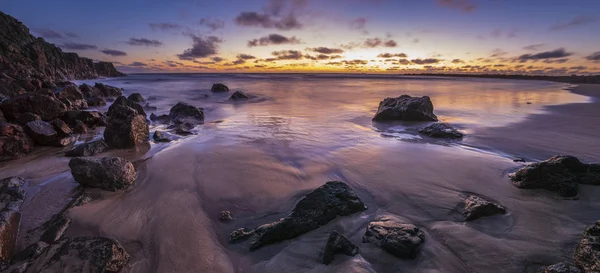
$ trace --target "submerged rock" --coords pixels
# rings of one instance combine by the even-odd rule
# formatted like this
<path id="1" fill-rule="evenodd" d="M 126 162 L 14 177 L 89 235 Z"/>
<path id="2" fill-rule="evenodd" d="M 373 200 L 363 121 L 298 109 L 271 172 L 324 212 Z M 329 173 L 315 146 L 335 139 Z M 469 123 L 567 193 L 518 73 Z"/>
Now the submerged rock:
<path id="1" fill-rule="evenodd" d="M 574 254 L 574 260 L 575 264 L 585 272 L 600 272 L 600 221 L 597 221 L 595 224 L 587 228 L 583 233 Z"/>
<path id="2" fill-rule="evenodd" d="M 314 230 L 340 216 L 345 216 L 366 210 L 366 206 L 348 185 L 339 181 L 332 181 L 314 190 L 301 199 L 295 207 L 290 215 L 276 222 L 263 225 L 252 231 L 243 230 L 239 230 L 231 234 L 230 239 L 234 242 L 253 236 L 252 240 L 250 250 L 255 250 L 267 245 L 294 238 L 310 231 Z"/>
<path id="3" fill-rule="evenodd" d="M 358 254 L 359 248 L 344 236 L 340 234 L 336 231 L 332 231 L 330 235 L 325 246 L 321 260 L 322 264 L 329 264 L 333 261 L 336 254 L 343 254 L 349 256 L 354 256 Z"/>
<path id="4" fill-rule="evenodd" d="M 437 138 L 444 138 L 459 139 L 465 135 L 450 125 L 445 123 L 434 123 L 426 127 L 419 129 L 419 133 L 432 137 Z"/>
<path id="5" fill-rule="evenodd" d="M 22 188 L 26 181 L 22 178 L 18 177 L 11 177 L 0 180 L 0 262 L 6 262 L 11 259 L 15 249 L 19 226 L 21 217 L 20 208 L 25 198 L 25 190 Z"/>
<path id="6" fill-rule="evenodd" d="M 162 115 L 158 116 L 153 113 L 151 113 L 150 118 L 150 120 L 154 122 L 165 123 L 165 124 L 170 122 L 170 117 L 167 115 Z"/>
<path id="7" fill-rule="evenodd" d="M 228 92 L 229 90 L 229 88 L 225 85 L 221 83 L 216 83 L 211 87 L 211 91 L 214 92 Z"/>
<path id="8" fill-rule="evenodd" d="M 229 100 L 247 100 L 249 98 L 244 92 L 240 91 L 236 91 L 230 96 Z"/>
<path id="9" fill-rule="evenodd" d="M 154 132 L 153 136 L 153 140 L 156 142 L 171 142 L 172 140 L 171 136 L 165 132 L 159 131 L 158 130 Z"/>
<path id="10" fill-rule="evenodd" d="M 491 202 L 480 197 L 475 195 L 470 195 L 465 201 L 465 206 L 463 212 L 464 217 L 465 215 L 465 221 L 470 221 L 475 220 L 482 217 L 491 216 L 497 214 L 502 214 L 506 213 L 506 209 L 502 206 L 498 204 Z"/>
<path id="11" fill-rule="evenodd" d="M 109 145 L 109 146 L 121 149 L 132 148 L 138 145 L 149 141 L 149 124 L 144 115 L 139 114 L 136 109 L 116 103 L 111 106 L 108 114 L 109 116 L 108 123 L 104 132 L 104 138 Z"/>
<path id="12" fill-rule="evenodd" d="M 369 223 L 363 239 L 363 243 L 373 243 L 385 251 L 401 259 L 412 259 L 416 258 L 420 251 L 421 246 L 424 242 L 425 238 L 424 233 L 417 227 L 411 224 L 399 223 L 392 219 L 386 218 L 382 218 Z"/>
<path id="13" fill-rule="evenodd" d="M 233 220 L 233 217 L 231 212 L 229 211 L 221 211 L 220 213 L 219 220 L 223 222 L 229 221 Z"/>
<path id="14" fill-rule="evenodd" d="M 126 98 L 129 100 L 138 103 L 144 102 L 145 100 L 141 94 L 139 93 L 133 93 Z"/>
<path id="15" fill-rule="evenodd" d="M 51 120 L 60 116 L 67 111 L 66 105 L 54 97 L 33 93 L 28 93 L 4 101 L 0 104 L 0 108 L 4 114 L 7 120 L 12 121 L 16 119 L 19 114 L 28 113 L 32 113 L 38 115 L 43 120 Z"/>
<path id="16" fill-rule="evenodd" d="M 547 267 L 537 272 L 540 273 L 583 273 L 580 269 L 573 265 L 568 263 L 562 262 L 561 263 L 555 264 Z"/>
<path id="17" fill-rule="evenodd" d="M 10 160 L 22 157 L 29 153 L 33 150 L 34 143 L 32 139 L 26 134 L 21 126 L 0 121 L 0 161 Z"/>
<path id="18" fill-rule="evenodd" d="M 104 152 L 108 150 L 109 148 L 108 144 L 102 139 L 97 140 L 78 145 L 71 150 L 66 152 L 65 155 L 69 157 L 84 157 L 93 156 Z"/>
<path id="19" fill-rule="evenodd" d="M 372 120 L 377 121 L 388 121 L 392 120 L 413 121 L 436 121 L 438 120 L 436 116 L 433 112 L 433 104 L 428 96 L 418 97 L 412 97 L 408 95 L 404 95 L 394 98 L 387 98 L 380 102 L 377 112 Z"/>
<path id="20" fill-rule="evenodd" d="M 564 197 L 572 197 L 577 195 L 578 191 L 578 183 L 583 184 L 600 185 L 600 165 L 596 164 L 585 164 L 575 157 L 571 156 L 556 156 L 547 160 L 525 166 L 516 172 L 510 175 L 511 182 L 517 187 L 524 189 L 545 189 L 556 193 Z"/>
<path id="21" fill-rule="evenodd" d="M 72 174 L 75 180 L 81 185 L 86 186 L 105 189 L 105 190 L 114 191 L 127 188 L 134 184 L 136 176 L 136 172 L 132 163 L 124 159 L 116 157 L 92 158 L 94 157 L 78 157 L 70 160 L 69 165 Z"/>
<path id="22" fill-rule="evenodd" d="M 204 119 L 204 114 L 203 109 L 195 107 L 186 103 L 179 102 L 174 106 L 172 107 L 169 113 L 169 116 L 172 122 L 176 124 L 190 124 L 194 125 L 203 123 Z"/>

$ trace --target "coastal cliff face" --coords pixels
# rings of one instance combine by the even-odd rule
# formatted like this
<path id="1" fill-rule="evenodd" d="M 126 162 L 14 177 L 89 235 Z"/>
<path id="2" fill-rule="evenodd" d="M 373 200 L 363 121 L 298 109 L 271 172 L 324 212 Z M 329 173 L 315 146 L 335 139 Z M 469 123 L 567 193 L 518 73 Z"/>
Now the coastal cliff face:
<path id="1" fill-rule="evenodd" d="M 115 69 L 112 63 L 102 62 L 95 63 L 91 59 L 80 57 L 75 53 L 66 53 L 56 46 L 30 34 L 29 30 L 24 24 L 7 14 L 0 12 L 0 94 L 10 97 L 26 91 L 36 90 L 44 82 L 52 82 L 76 79 L 89 79 L 101 77 L 115 77 L 124 75 Z"/>

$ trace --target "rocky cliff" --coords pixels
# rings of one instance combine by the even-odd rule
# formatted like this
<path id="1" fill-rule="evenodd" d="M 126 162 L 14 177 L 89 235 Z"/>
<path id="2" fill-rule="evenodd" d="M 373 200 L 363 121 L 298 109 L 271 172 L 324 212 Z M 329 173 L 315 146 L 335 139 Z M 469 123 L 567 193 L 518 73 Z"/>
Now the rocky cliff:
<path id="1" fill-rule="evenodd" d="M 65 53 L 59 48 L 41 38 L 37 38 L 30 34 L 29 30 L 24 24 L 7 14 L 0 12 L 0 94 L 10 97 L 33 88 L 39 88 L 43 82 L 52 82 L 77 79 L 88 79 L 102 77 L 112 77 L 125 75 L 115 69 L 112 63 L 102 62 L 95 63 L 91 59 L 80 57 L 75 53 Z"/>

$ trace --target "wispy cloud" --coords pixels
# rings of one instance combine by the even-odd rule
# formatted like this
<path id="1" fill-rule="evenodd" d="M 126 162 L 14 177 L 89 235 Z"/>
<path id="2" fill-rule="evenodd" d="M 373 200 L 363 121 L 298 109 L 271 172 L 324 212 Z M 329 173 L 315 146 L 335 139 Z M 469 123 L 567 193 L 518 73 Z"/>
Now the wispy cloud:
<path id="1" fill-rule="evenodd" d="M 295 36 L 291 37 L 287 37 L 279 34 L 269 34 L 268 36 L 262 37 L 258 39 L 255 39 L 248 41 L 248 47 L 265 46 L 272 45 L 293 44 L 297 44 L 301 43 L 300 39 L 296 38 Z"/>
<path id="2" fill-rule="evenodd" d="M 106 54 L 106 55 L 115 56 L 126 56 L 127 54 L 128 53 L 119 50 L 109 49 L 104 49 L 106 50 L 102 50 L 99 52 Z"/>
<path id="3" fill-rule="evenodd" d="M 149 26 L 152 30 L 167 31 L 178 30 L 184 28 L 181 25 L 172 23 L 168 23 L 162 22 L 164 23 L 150 23 Z"/>
<path id="4" fill-rule="evenodd" d="M 62 48 L 68 50 L 84 50 L 97 49 L 97 46 L 88 44 L 75 43 L 71 42 L 68 42 L 61 45 L 59 46 Z"/>
<path id="5" fill-rule="evenodd" d="M 201 25 L 205 26 L 211 30 L 211 31 L 215 31 L 219 29 L 221 29 L 225 27 L 225 22 L 221 20 L 217 19 L 201 18 L 198 23 Z"/>
<path id="6" fill-rule="evenodd" d="M 532 44 L 534 45 L 529 45 L 522 48 L 526 50 L 531 50 L 533 51 L 538 50 L 544 47 L 546 45 L 544 44 Z"/>
<path id="7" fill-rule="evenodd" d="M 553 59 L 564 58 L 572 55 L 572 53 L 567 52 L 564 48 L 560 48 L 555 50 L 537 53 L 535 54 L 526 54 L 522 55 L 517 58 L 520 62 L 526 62 L 531 60 L 533 61 L 549 59 Z"/>
<path id="8" fill-rule="evenodd" d="M 152 40 L 144 38 L 130 38 L 126 43 L 130 45 L 137 46 L 146 46 L 150 47 L 150 46 L 154 47 L 158 47 L 162 45 L 162 42 L 161 42 L 157 40 Z"/>
<path id="9" fill-rule="evenodd" d="M 436 0 L 437 4 L 441 6 L 456 9 L 458 9 L 464 12 L 470 12 L 474 11 L 477 7 L 476 3 L 475 5 L 471 0 Z"/>
<path id="10" fill-rule="evenodd" d="M 592 23 L 598 21 L 598 17 L 594 16 L 588 16 L 582 15 L 574 18 L 568 21 L 564 22 L 560 22 L 550 27 L 551 30 L 559 30 L 568 28 L 575 27 Z"/>
<path id="11" fill-rule="evenodd" d="M 596 62 L 600 62 L 600 51 L 592 53 L 588 56 L 586 56 L 586 59 L 592 61 Z"/>

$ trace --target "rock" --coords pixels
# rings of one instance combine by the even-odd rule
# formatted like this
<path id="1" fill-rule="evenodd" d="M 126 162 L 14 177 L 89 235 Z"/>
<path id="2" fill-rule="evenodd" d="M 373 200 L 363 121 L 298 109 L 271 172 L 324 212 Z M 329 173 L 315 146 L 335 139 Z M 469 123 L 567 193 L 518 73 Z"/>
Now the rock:
<path id="1" fill-rule="evenodd" d="M 67 218 L 64 214 L 59 214 L 51 220 L 48 224 L 48 226 L 45 231 L 40 238 L 40 241 L 45 243 L 52 244 L 58 242 L 63 236 L 70 225 L 71 219 Z"/>
<path id="2" fill-rule="evenodd" d="M 91 86 L 86 84 L 83 84 L 79 86 L 80 91 L 81 91 L 85 98 L 102 98 L 104 97 L 104 93 L 98 88 L 94 87 Z M 89 105 L 89 100 L 88 103 Z"/>
<path id="3" fill-rule="evenodd" d="M 29 112 L 38 115 L 43 120 L 47 121 L 61 116 L 68 110 L 64 103 L 53 97 L 34 93 L 28 93 L 4 101 L 0 104 L 0 108 L 4 114 L 8 121 L 13 121 L 19 116 L 17 115 Z"/>
<path id="4" fill-rule="evenodd" d="M 229 100 L 247 100 L 249 98 L 244 92 L 240 91 L 236 91 L 230 96 Z"/>
<path id="5" fill-rule="evenodd" d="M 98 89 L 102 93 L 104 97 L 118 97 L 122 96 L 122 93 L 120 88 L 118 88 L 100 83 L 95 83 L 95 85 L 94 87 Z"/>
<path id="6" fill-rule="evenodd" d="M 42 84 L 42 88 L 45 88 L 53 90 L 59 87 L 54 83 L 50 81 L 44 81 Z"/>
<path id="7" fill-rule="evenodd" d="M 491 202 L 480 197 L 475 195 L 470 195 L 465 201 L 465 206 L 463 212 L 464 217 L 465 215 L 465 221 L 470 221 L 475 220 L 482 217 L 491 216 L 497 214 L 506 214 L 506 209 L 502 206 L 498 204 Z"/>
<path id="8" fill-rule="evenodd" d="M 516 172 L 510 175 L 513 185 L 519 188 L 526 189 L 545 189 L 556 193 L 564 197 L 572 197 L 577 195 L 578 191 L 578 183 L 583 184 L 600 185 L 600 165 L 596 164 L 585 164 L 575 157 L 571 156 L 556 156 L 547 160 L 525 166 Z"/>
<path id="9" fill-rule="evenodd" d="M 407 95 L 403 95 L 396 98 L 387 98 L 380 102 L 378 110 L 373 119 L 375 121 L 389 121 L 393 120 L 412 121 L 436 121 L 438 120 L 436 116 L 433 112 L 433 104 L 428 96 L 418 97 L 412 97 Z"/>
<path id="10" fill-rule="evenodd" d="M 108 144 L 102 139 L 96 140 L 79 145 L 75 147 L 71 150 L 65 153 L 66 156 L 71 157 L 87 157 L 96 155 L 104 152 L 108 150 L 109 148 Z"/>
<path id="11" fill-rule="evenodd" d="M 28 123 L 29 122 L 37 120 L 41 120 L 41 118 L 40 116 L 33 113 L 28 112 L 26 113 L 22 113 L 17 115 L 14 121 L 19 124 L 22 125 L 24 125 Z"/>
<path id="12" fill-rule="evenodd" d="M 106 118 L 103 114 L 98 111 L 75 110 L 73 111 L 68 111 L 60 118 L 70 126 L 74 128 L 77 124 L 77 120 L 81 121 L 87 126 L 91 128 L 95 128 L 97 126 L 106 126 Z"/>
<path id="13" fill-rule="evenodd" d="M 150 105 L 149 103 L 146 103 L 144 107 L 142 107 L 146 110 L 156 110 L 159 108 Z"/>
<path id="14" fill-rule="evenodd" d="M 18 262 L 32 260 L 40 256 L 50 245 L 47 243 L 40 241 L 36 242 L 38 243 L 32 244 L 30 245 L 20 252 L 13 257 L 13 262 Z M 21 271 L 17 271 L 18 272 L 25 272 L 25 271 L 29 265 L 28 263 L 25 263 L 25 268 Z M 10 270 L 11 273 L 16 271 L 11 271 Z"/>
<path id="15" fill-rule="evenodd" d="M 135 109 L 118 104 L 113 104 L 109 112 L 109 118 L 107 126 L 104 132 L 104 138 L 109 145 L 109 146 L 121 149 L 132 148 L 140 144 L 149 142 L 149 126 L 145 116 L 139 114 Z"/>
<path id="16" fill-rule="evenodd" d="M 235 243 L 240 242 L 246 240 L 254 235 L 255 235 L 255 230 L 250 230 L 245 228 L 241 228 L 234 231 L 230 234 L 229 241 L 231 243 Z"/>
<path id="17" fill-rule="evenodd" d="M 575 265 L 583 270 L 583 272 L 600 272 L 600 221 L 597 221 L 595 224 L 587 228 L 583 233 L 574 254 L 574 261 Z"/>
<path id="18" fill-rule="evenodd" d="M 119 96 L 113 103 L 109 108 L 108 113 L 107 111 L 108 116 L 115 110 L 111 110 L 114 108 L 118 105 L 125 106 L 135 109 L 139 115 L 143 115 L 145 119 L 146 113 L 142 106 L 136 102 L 130 100 L 123 96 Z"/>
<path id="19" fill-rule="evenodd" d="M 179 102 L 174 106 L 170 109 L 169 116 L 172 122 L 176 124 L 183 124 L 185 123 L 194 125 L 203 123 L 204 119 L 204 114 L 203 109 L 195 107 L 183 102 Z"/>
<path id="20" fill-rule="evenodd" d="M 15 248 L 21 216 L 20 212 L 20 208 L 25 198 L 25 191 L 23 187 L 26 181 L 22 178 L 18 177 L 11 177 L 0 180 L 0 262 L 7 262 L 12 258 Z"/>
<path id="21" fill-rule="evenodd" d="M 170 117 L 167 115 L 162 115 L 158 116 L 153 113 L 151 113 L 150 118 L 150 120 L 154 122 L 165 123 L 165 124 L 170 122 Z"/>
<path id="22" fill-rule="evenodd" d="M 60 100 L 68 100 L 71 104 L 69 109 L 73 110 L 84 109 L 88 108 L 87 102 L 83 95 L 79 89 L 76 85 L 70 85 L 59 90 L 54 92 L 56 97 Z"/>
<path id="23" fill-rule="evenodd" d="M 21 126 L 0 121 L 0 161 L 10 160 L 22 157 L 32 151 L 34 144 L 32 139 L 26 134 Z"/>
<path id="24" fill-rule="evenodd" d="M 225 85 L 221 83 L 216 83 L 211 87 L 211 91 L 214 92 L 228 92 L 229 90 L 229 88 Z"/>
<path id="25" fill-rule="evenodd" d="M 461 139 L 465 135 L 450 125 L 445 123 L 434 123 L 426 127 L 419 129 L 419 133 L 432 137 L 437 138 Z"/>
<path id="26" fill-rule="evenodd" d="M 76 140 L 68 136 L 62 136 L 55 130 L 51 124 L 41 120 L 36 120 L 30 122 L 25 125 L 25 130 L 32 138 L 37 144 L 41 145 L 56 146 L 63 147 L 72 143 Z"/>
<path id="27" fill-rule="evenodd" d="M 49 122 L 49 123 L 57 133 L 59 137 L 66 137 L 70 136 L 73 132 L 71 128 L 63 121 L 59 119 L 55 119 Z"/>
<path id="28" fill-rule="evenodd" d="M 116 69 L 112 63 L 108 62 L 95 62 L 94 64 L 94 68 L 98 74 L 99 76 L 108 77 L 119 77 L 124 76 L 126 75 L 122 73 L 117 70 Z"/>
<path id="29" fill-rule="evenodd" d="M 233 220 L 233 217 L 231 212 L 229 211 L 221 211 L 220 213 L 219 220 L 223 222 L 229 221 Z"/>
<path id="30" fill-rule="evenodd" d="M 136 176 L 136 172 L 132 163 L 124 159 L 116 157 L 105 157 L 101 158 L 85 157 L 78 157 L 70 160 L 69 165 L 70 169 L 75 181 L 84 186 L 99 188 L 111 191 L 114 191 L 127 188 L 134 184 Z"/>
<path id="31" fill-rule="evenodd" d="M 88 132 L 88 128 L 87 125 L 80 120 L 76 120 L 76 123 L 73 129 L 73 132 L 79 134 L 85 134 Z"/>
<path id="32" fill-rule="evenodd" d="M 45 95 L 56 98 L 56 96 L 54 92 L 50 89 L 46 88 L 42 88 L 37 90 L 33 92 L 41 95 Z"/>
<path id="33" fill-rule="evenodd" d="M 170 142 L 172 141 L 171 136 L 166 133 L 158 130 L 154 132 L 153 136 L 153 140 L 156 142 Z"/>
<path id="34" fill-rule="evenodd" d="M 378 246 L 385 251 L 401 259 L 412 259 L 416 258 L 420 251 L 421 245 L 424 243 L 425 237 L 422 231 L 414 225 L 410 224 L 401 223 L 389 218 L 380 218 L 380 219 L 370 222 L 363 238 L 363 243 L 372 243 Z"/>
<path id="35" fill-rule="evenodd" d="M 72 237 L 60 240 L 57 244 L 50 245 L 36 258 L 26 263 L 26 272 L 60 272 L 83 273 L 100 273 L 119 272 L 126 265 L 130 258 L 126 250 L 122 247 L 120 243 L 112 239 L 104 237 Z"/>
<path id="36" fill-rule="evenodd" d="M 127 97 L 127 99 L 134 102 L 139 103 L 145 102 L 145 100 L 141 94 L 139 93 L 133 93 Z"/>
<path id="37" fill-rule="evenodd" d="M 344 236 L 333 230 L 330 235 L 325 246 L 321 260 L 322 264 L 329 264 L 333 261 L 336 254 L 343 254 L 349 256 L 353 256 L 357 255 L 359 251 L 358 247 L 349 240 Z"/>
<path id="38" fill-rule="evenodd" d="M 100 97 L 90 97 L 92 98 L 87 98 L 86 101 L 89 107 L 101 106 L 105 106 L 107 103 L 105 99 Z"/>
<path id="39" fill-rule="evenodd" d="M 573 265 L 568 263 L 562 262 L 561 263 L 555 264 L 547 267 L 537 272 L 540 273 L 583 273 L 580 269 Z"/>
<path id="40" fill-rule="evenodd" d="M 252 231 L 244 231 L 243 238 L 249 232 L 253 233 L 250 251 L 255 250 L 267 245 L 294 238 L 310 231 L 314 230 L 340 216 L 345 216 L 366 210 L 366 206 L 348 185 L 342 182 L 336 181 L 331 181 L 309 193 L 302 199 L 297 204 L 290 215 L 275 222 L 263 225 Z M 241 240 L 239 235 L 232 234 L 229 239 Z"/>

